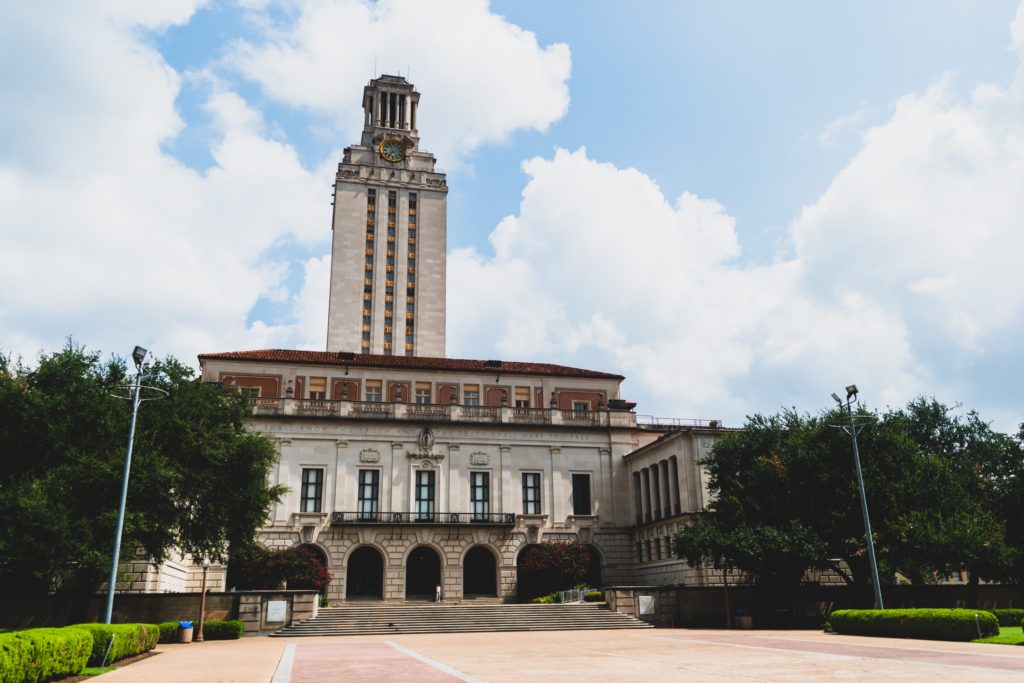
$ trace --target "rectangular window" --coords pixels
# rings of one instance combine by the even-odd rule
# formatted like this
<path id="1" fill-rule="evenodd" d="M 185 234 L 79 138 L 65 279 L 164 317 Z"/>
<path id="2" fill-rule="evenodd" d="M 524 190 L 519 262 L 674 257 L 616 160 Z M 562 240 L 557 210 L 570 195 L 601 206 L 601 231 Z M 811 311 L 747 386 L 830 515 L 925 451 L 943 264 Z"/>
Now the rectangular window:
<path id="1" fill-rule="evenodd" d="M 302 473 L 302 480 L 300 510 L 302 512 L 321 512 L 324 469 L 320 468 L 303 468 Z"/>
<path id="2" fill-rule="evenodd" d="M 489 472 L 471 472 L 471 510 L 474 520 L 486 520 L 489 512 Z"/>
<path id="3" fill-rule="evenodd" d="M 572 488 L 573 510 L 574 515 L 591 515 L 591 498 L 590 475 L 573 473 L 572 476 Z"/>
<path id="4" fill-rule="evenodd" d="M 377 470 L 359 470 L 358 511 L 360 519 L 374 520 L 379 512 L 379 478 L 380 472 Z"/>
<path id="5" fill-rule="evenodd" d="M 541 514 L 541 473 L 522 473 L 523 500 L 523 514 Z"/>
<path id="6" fill-rule="evenodd" d="M 366 384 L 366 402 L 382 402 L 382 380 L 368 380 Z"/>
<path id="7" fill-rule="evenodd" d="M 464 405 L 469 406 L 479 406 L 480 404 L 479 385 L 465 385 L 463 391 L 464 401 Z"/>
<path id="8" fill-rule="evenodd" d="M 417 382 L 415 386 L 415 403 L 419 405 L 431 404 L 431 383 L 425 383 Z"/>
<path id="9" fill-rule="evenodd" d="M 416 471 L 416 487 L 415 491 L 416 499 L 416 507 L 417 521 L 433 521 L 434 517 L 434 509 L 435 471 Z"/>
<path id="10" fill-rule="evenodd" d="M 590 405 L 589 401 L 573 401 L 572 406 L 572 411 L 586 411 L 590 410 Z"/>
<path id="11" fill-rule="evenodd" d="M 515 389 L 515 407 L 520 408 L 530 408 L 530 391 L 529 387 L 517 387 Z"/>
<path id="12" fill-rule="evenodd" d="M 326 386 L 327 382 L 326 377 L 310 377 L 309 382 L 309 398 L 315 400 L 326 400 Z"/>

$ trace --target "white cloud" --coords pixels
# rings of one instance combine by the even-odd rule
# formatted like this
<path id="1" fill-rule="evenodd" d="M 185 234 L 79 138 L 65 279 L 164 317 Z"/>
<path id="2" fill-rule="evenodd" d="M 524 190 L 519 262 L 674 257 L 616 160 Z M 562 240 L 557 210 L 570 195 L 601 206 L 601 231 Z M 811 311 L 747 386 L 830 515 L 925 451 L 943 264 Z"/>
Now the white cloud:
<path id="1" fill-rule="evenodd" d="M 282 28 L 257 11 L 254 16 L 267 28 L 262 42 L 238 41 L 224 61 L 260 85 L 268 96 L 294 106 L 308 109 L 338 126 L 338 139 L 356 140 L 363 121 L 358 94 L 375 73 L 403 73 L 424 93 L 417 122 L 420 129 L 430 131 L 429 149 L 450 169 L 481 144 L 501 141 L 518 128 L 543 130 L 566 113 L 568 105 L 569 47 L 562 43 L 540 47 L 535 35 L 490 12 L 486 0 L 422 2 L 417 0 L 320 0 L 294 6 L 294 23 Z"/>
<path id="2" fill-rule="evenodd" d="M 824 126 L 818 137 L 820 143 L 825 146 L 830 147 L 835 145 L 839 137 L 849 130 L 859 128 L 871 113 L 869 108 L 863 105 L 853 112 L 838 117 Z"/>
<path id="3" fill-rule="evenodd" d="M 759 267 L 740 266 L 734 220 L 716 202 L 686 194 L 671 204 L 652 179 L 634 169 L 622 169 L 590 159 L 583 149 L 523 163 L 528 179 L 517 215 L 506 217 L 491 234 L 494 256 L 460 250 L 451 259 L 450 339 L 463 346 L 486 346 L 491 337 L 504 354 L 621 369 L 629 377 L 625 392 L 670 415 L 728 418 L 734 425 L 747 412 L 773 410 L 783 405 L 827 407 L 829 392 L 856 380 L 874 405 L 898 405 L 921 392 L 968 404 L 1007 430 L 1021 418 L 1017 400 L 978 378 L 1022 375 L 1024 364 L 1015 350 L 1024 333 L 1024 230 L 1024 77 L 1008 86 L 980 85 L 967 102 L 955 99 L 946 75 L 925 92 L 901 97 L 888 120 L 865 133 L 859 150 L 818 199 L 800 212 L 791 225 L 792 258 Z M 858 115 L 836 123 L 832 131 L 864 117 Z"/>
<path id="4" fill-rule="evenodd" d="M 249 331 L 245 320 L 257 300 L 279 289 L 288 269 L 271 250 L 283 242 L 322 243 L 328 238 L 330 165 L 311 171 L 303 168 L 292 148 L 263 136 L 261 116 L 233 92 L 215 89 L 206 106 L 222 135 L 211 150 L 215 163 L 205 174 L 193 171 L 162 152 L 159 145 L 181 131 L 182 123 L 173 107 L 181 79 L 141 37 L 140 29 L 186 20 L 192 10 L 184 5 L 165 6 L 163 13 L 124 5 L 128 14 L 116 14 L 116 4 L 99 13 L 74 2 L 46 14 L 40 6 L 9 8 L 0 24 L 0 41 L 28 51 L 22 62 L 32 63 L 31 78 L 23 78 L 23 63 L 7 60 L 0 68 L 0 82 L 22 81 L 16 93 L 3 91 L 0 128 L 19 131 L 0 145 L 0 205 L 3 216 L 3 267 L 0 271 L 0 348 L 31 356 L 40 348 L 54 349 L 68 333 L 95 348 L 122 352 L 136 342 L 191 362 L 198 351 L 249 346 L 259 339 L 260 325 Z"/>

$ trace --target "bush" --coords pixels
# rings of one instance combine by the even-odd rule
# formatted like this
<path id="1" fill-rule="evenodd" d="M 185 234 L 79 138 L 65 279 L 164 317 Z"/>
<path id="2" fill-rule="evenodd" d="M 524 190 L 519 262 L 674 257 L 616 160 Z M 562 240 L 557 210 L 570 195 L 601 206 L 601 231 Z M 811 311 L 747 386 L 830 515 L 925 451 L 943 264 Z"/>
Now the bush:
<path id="1" fill-rule="evenodd" d="M 831 613 L 828 621 L 836 634 L 914 638 L 940 640 L 969 641 L 979 637 L 987 637 L 1000 633 L 996 616 L 986 611 L 965 609 L 922 609 L 863 610 L 838 610 Z"/>
<path id="2" fill-rule="evenodd" d="M 65 627 L 66 630 L 82 630 L 92 635 L 92 651 L 89 661 L 89 666 L 99 666 L 103 662 L 111 636 L 115 636 L 107 660 L 108 664 L 115 661 L 149 651 L 156 646 L 160 633 L 159 627 L 154 624 L 109 624 L 87 623 Z"/>
<path id="3" fill-rule="evenodd" d="M 1020 625 L 1024 619 L 1024 609 L 1015 608 L 1011 609 L 994 609 L 986 610 L 996 617 L 1000 626 L 1007 626 L 1012 627 Z"/>
<path id="4" fill-rule="evenodd" d="M 555 592 L 549 594 L 538 597 L 531 600 L 532 603 L 537 604 L 553 604 L 559 602 L 559 593 Z"/>
<path id="5" fill-rule="evenodd" d="M 45 681 L 52 678 L 79 674 L 86 666 L 93 644 L 92 638 L 86 632 L 55 628 L 38 628 L 0 634 L 0 681 L 13 683 Z"/>
<path id="6" fill-rule="evenodd" d="M 204 640 L 218 640 L 239 639 L 244 633 L 244 624 L 239 620 L 231 620 L 227 621 L 205 621 L 203 630 Z M 179 624 L 177 620 L 170 622 L 163 622 L 158 625 L 160 643 L 176 643 Z M 193 621 L 194 635 L 198 633 L 198 621 Z"/>
<path id="7" fill-rule="evenodd" d="M 587 591 L 584 595 L 584 602 L 603 602 L 605 598 L 604 592 L 599 590 L 594 590 L 592 591 Z"/>
<path id="8" fill-rule="evenodd" d="M 230 620 L 228 621 L 213 621 L 205 622 L 203 630 L 204 640 L 220 640 L 239 639 L 244 633 L 244 625 L 242 621 L 238 620 Z"/>

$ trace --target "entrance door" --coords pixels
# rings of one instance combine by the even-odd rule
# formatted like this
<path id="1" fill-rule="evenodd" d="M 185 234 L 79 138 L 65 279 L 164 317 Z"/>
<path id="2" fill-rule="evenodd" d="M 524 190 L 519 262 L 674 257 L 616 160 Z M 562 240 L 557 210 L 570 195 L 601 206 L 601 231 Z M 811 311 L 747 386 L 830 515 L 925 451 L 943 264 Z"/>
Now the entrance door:
<path id="1" fill-rule="evenodd" d="M 377 550 L 370 546 L 363 546 L 354 550 L 348 561 L 346 577 L 346 585 L 347 599 L 383 599 L 383 583 L 384 563 L 383 558 Z"/>
<path id="2" fill-rule="evenodd" d="M 463 565 L 463 596 L 497 596 L 497 570 L 495 557 L 490 550 L 482 546 L 475 546 L 468 551 L 465 557 Z"/>
<path id="3" fill-rule="evenodd" d="M 434 599 L 436 588 L 441 582 L 441 560 L 437 552 L 428 546 L 418 546 L 410 553 L 406 567 L 406 599 Z"/>

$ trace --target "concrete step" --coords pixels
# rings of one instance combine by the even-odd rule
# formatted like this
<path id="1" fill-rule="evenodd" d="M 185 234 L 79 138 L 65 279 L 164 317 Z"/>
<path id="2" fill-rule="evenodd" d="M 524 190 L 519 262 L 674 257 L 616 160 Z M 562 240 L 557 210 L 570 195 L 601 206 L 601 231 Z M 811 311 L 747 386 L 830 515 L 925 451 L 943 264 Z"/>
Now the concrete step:
<path id="1" fill-rule="evenodd" d="M 322 608 L 317 618 L 294 624 L 277 632 L 275 636 L 349 635 L 381 635 L 403 633 L 475 632 L 486 631 L 496 632 L 542 630 L 546 631 L 639 628 L 651 628 L 649 624 L 629 616 L 608 610 L 606 605 L 598 603 L 563 605 L 452 604 L 419 603 L 399 605 L 371 605 L 361 604 Z"/>

